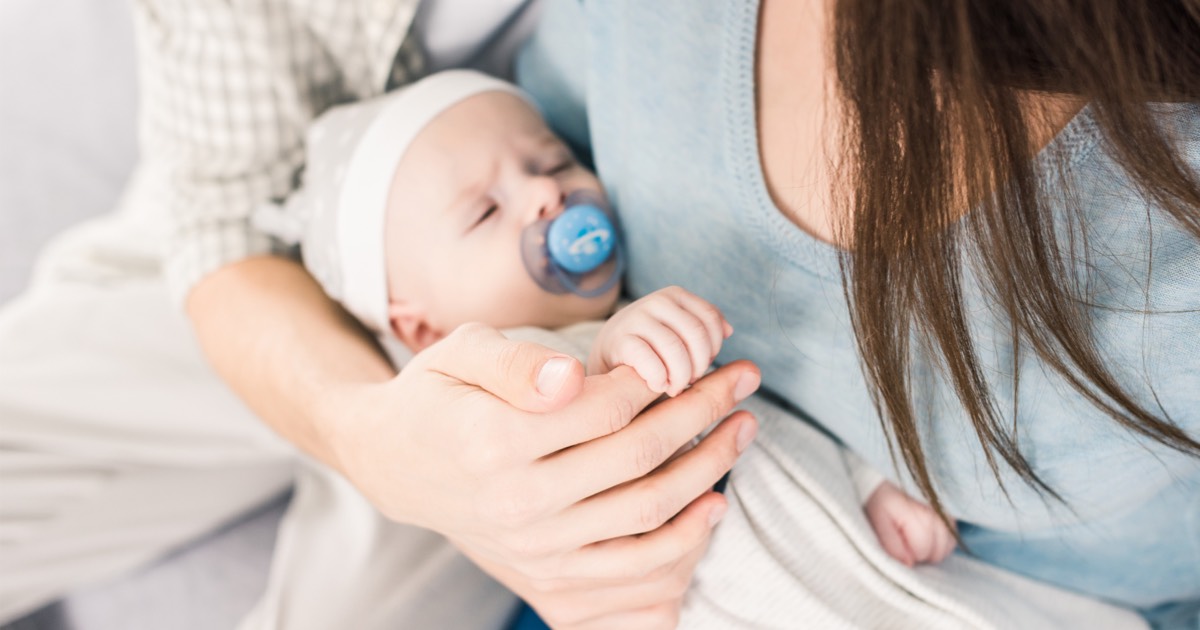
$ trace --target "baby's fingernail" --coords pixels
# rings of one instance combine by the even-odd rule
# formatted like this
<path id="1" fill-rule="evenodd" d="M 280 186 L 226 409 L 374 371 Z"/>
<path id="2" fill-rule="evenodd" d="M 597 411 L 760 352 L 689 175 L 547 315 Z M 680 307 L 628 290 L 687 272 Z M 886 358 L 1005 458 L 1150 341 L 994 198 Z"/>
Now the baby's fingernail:
<path id="1" fill-rule="evenodd" d="M 710 528 L 714 526 L 721 521 L 727 512 L 727 506 L 723 504 L 717 506 L 712 510 L 710 512 L 708 522 Z"/>
<path id="2" fill-rule="evenodd" d="M 540 370 L 537 379 L 537 390 L 544 396 L 548 398 L 554 398 L 562 388 L 571 369 L 571 359 L 564 357 L 557 357 L 547 361 Z"/>
<path id="3" fill-rule="evenodd" d="M 729 338 L 733 334 L 734 330 L 731 324 L 724 322 L 724 337 Z"/>
<path id="4" fill-rule="evenodd" d="M 739 453 L 743 452 L 749 445 L 756 435 L 757 429 L 755 422 L 745 421 L 739 429 L 736 438 L 736 447 Z"/>
<path id="5" fill-rule="evenodd" d="M 740 377 L 735 387 L 734 394 L 735 401 L 740 402 L 748 397 L 758 389 L 760 382 L 760 377 L 757 373 L 751 372 L 747 372 Z"/>

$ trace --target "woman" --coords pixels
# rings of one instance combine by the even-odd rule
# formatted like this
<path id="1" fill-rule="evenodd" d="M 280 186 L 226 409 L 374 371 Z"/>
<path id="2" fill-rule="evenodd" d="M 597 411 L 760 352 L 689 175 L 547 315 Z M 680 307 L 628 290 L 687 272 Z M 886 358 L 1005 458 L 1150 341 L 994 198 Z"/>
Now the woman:
<path id="1" fill-rule="evenodd" d="M 1200 2 L 942 2 L 796 1 L 575 3 L 555 2 L 521 64 L 521 81 L 543 102 L 558 131 L 587 147 L 626 224 L 634 296 L 679 283 L 721 307 L 737 331 L 720 359 L 749 358 L 761 366 L 764 385 L 835 434 L 882 470 L 893 469 L 947 518 L 957 519 L 965 548 L 984 559 L 1022 574 L 1134 608 L 1163 626 L 1195 624 L 1200 615 L 1200 256 Z"/>

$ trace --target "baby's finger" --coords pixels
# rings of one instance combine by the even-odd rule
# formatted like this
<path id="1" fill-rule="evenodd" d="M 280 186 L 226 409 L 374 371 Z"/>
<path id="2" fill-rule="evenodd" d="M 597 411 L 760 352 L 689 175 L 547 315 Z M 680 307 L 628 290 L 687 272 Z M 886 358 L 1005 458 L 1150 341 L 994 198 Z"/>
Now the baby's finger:
<path id="1" fill-rule="evenodd" d="M 914 563 L 914 557 L 904 537 L 896 523 L 890 519 L 886 519 L 883 523 L 877 524 L 875 529 L 877 537 L 881 545 L 888 554 L 905 565 L 911 567 Z"/>
<path id="2" fill-rule="evenodd" d="M 711 340 L 711 335 L 704 322 L 694 314 L 674 303 L 668 303 L 657 307 L 654 314 L 662 324 L 671 329 L 684 343 L 688 353 L 691 366 L 690 376 L 687 380 L 688 385 L 703 375 L 712 362 L 719 346 L 713 347 Z"/>
<path id="3" fill-rule="evenodd" d="M 633 368 L 643 379 L 652 391 L 660 393 L 668 391 L 669 387 L 669 378 L 668 369 L 665 363 L 660 357 L 652 343 L 643 337 L 632 335 L 626 335 L 618 342 L 616 350 L 621 358 L 619 362 Z"/>
<path id="4" fill-rule="evenodd" d="M 946 559 L 953 551 L 957 543 L 950 531 L 943 523 L 937 529 L 937 548 L 933 562 L 940 563 Z"/>
<path id="5" fill-rule="evenodd" d="M 670 396 L 676 396 L 693 382 L 693 364 L 687 341 L 667 325 L 660 321 L 649 326 L 641 332 L 641 337 L 651 345 L 661 362 L 666 366 L 668 383 L 666 391 Z"/>
<path id="6" fill-rule="evenodd" d="M 930 562 L 936 555 L 938 550 L 937 537 L 937 532 L 941 529 L 940 524 L 931 514 L 918 514 L 911 515 L 915 518 L 910 518 L 910 526 L 904 528 L 904 535 L 916 563 Z"/>
<path id="7" fill-rule="evenodd" d="M 714 357 L 721 347 L 724 340 L 732 332 L 732 328 L 727 322 L 719 309 L 707 301 L 685 290 L 681 290 L 671 295 L 680 305 L 703 322 L 707 331 L 710 339 Z"/>

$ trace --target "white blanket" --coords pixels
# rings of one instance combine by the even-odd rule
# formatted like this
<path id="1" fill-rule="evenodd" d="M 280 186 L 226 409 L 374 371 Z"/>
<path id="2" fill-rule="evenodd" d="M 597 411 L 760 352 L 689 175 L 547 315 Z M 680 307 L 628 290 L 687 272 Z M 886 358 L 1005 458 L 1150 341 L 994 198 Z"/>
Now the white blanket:
<path id="1" fill-rule="evenodd" d="M 770 403 L 752 397 L 743 407 L 760 419 L 759 435 L 734 468 L 726 492 L 731 508 L 714 533 L 710 549 L 697 570 L 680 625 L 689 630 L 741 628 L 910 628 L 924 630 L 940 628 L 1050 629 L 1071 628 L 1108 629 L 1148 627 L 1135 613 L 1039 583 L 955 553 L 939 566 L 906 567 L 883 552 L 864 514 L 837 445 L 823 433 Z"/>

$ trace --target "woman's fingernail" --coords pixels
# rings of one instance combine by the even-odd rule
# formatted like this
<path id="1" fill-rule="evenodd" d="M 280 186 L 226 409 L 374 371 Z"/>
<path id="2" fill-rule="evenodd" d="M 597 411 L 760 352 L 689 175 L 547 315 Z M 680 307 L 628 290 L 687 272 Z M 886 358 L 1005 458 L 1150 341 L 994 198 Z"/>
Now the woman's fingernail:
<path id="1" fill-rule="evenodd" d="M 756 422 L 744 421 L 742 425 L 738 430 L 736 438 L 736 447 L 739 453 L 743 452 L 749 445 L 756 435 L 757 431 Z"/>
<path id="2" fill-rule="evenodd" d="M 727 506 L 723 504 L 717 506 L 712 510 L 710 512 L 708 522 L 710 528 L 714 526 L 721 521 L 727 512 Z"/>
<path id="3" fill-rule="evenodd" d="M 760 382 L 760 378 L 758 374 L 753 372 L 747 372 L 740 377 L 735 387 L 734 393 L 734 397 L 737 402 L 740 402 L 748 397 L 758 389 Z"/>
<path id="4" fill-rule="evenodd" d="M 564 357 L 557 357 L 549 360 L 542 367 L 537 378 L 537 388 L 540 394 L 548 398 L 554 398 L 562 388 L 571 368 L 571 359 Z"/>

